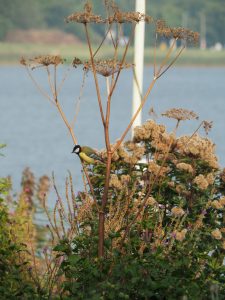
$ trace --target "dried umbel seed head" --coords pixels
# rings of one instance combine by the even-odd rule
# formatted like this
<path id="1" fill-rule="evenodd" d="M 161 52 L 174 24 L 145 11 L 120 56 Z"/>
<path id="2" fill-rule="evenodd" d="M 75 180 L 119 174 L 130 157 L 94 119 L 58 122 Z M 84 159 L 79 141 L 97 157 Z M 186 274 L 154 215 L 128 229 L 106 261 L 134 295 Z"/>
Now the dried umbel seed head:
<path id="1" fill-rule="evenodd" d="M 75 57 L 72 62 L 72 66 L 76 68 L 78 67 L 76 66 L 83 64 L 81 60 L 79 58 Z"/>
<path id="2" fill-rule="evenodd" d="M 27 60 L 26 59 L 22 57 L 20 61 L 21 64 L 27 66 L 34 68 L 35 68 L 39 66 L 47 66 L 51 65 L 58 66 L 59 64 L 63 64 L 64 60 L 61 56 L 57 55 L 41 55 Z"/>
<path id="3" fill-rule="evenodd" d="M 108 20 L 109 23 L 138 23 L 142 18 L 142 14 L 141 14 L 137 12 L 123 12 L 119 10 L 117 10 L 114 14 L 114 15 L 109 17 Z"/>
<path id="4" fill-rule="evenodd" d="M 197 114 L 192 111 L 185 109 L 180 108 L 176 109 L 177 108 L 173 108 L 169 110 L 168 110 L 164 113 L 162 113 L 162 116 L 175 119 L 179 121 L 183 120 L 183 121 L 185 120 L 198 119 L 198 118 Z"/>
<path id="5" fill-rule="evenodd" d="M 94 61 L 94 63 L 95 71 L 99 74 L 105 77 L 111 76 L 113 74 L 118 72 L 122 69 L 127 68 L 129 68 L 133 66 L 132 64 L 124 63 L 114 60 L 110 60 L 102 60 Z M 93 72 L 93 67 L 91 62 L 89 61 L 84 63 L 84 70 L 89 71 L 87 70 L 92 70 Z"/>
<path id="6" fill-rule="evenodd" d="M 25 66 L 27 65 L 27 62 L 25 58 L 23 57 L 22 56 L 20 60 L 20 64 L 21 64 Z"/>
<path id="7" fill-rule="evenodd" d="M 153 18 L 150 16 L 137 12 L 123 12 L 121 11 L 117 8 L 112 16 L 109 16 L 109 18 L 107 20 L 109 24 L 114 23 L 139 23 L 140 21 L 144 21 L 147 23 L 151 23 L 153 22 Z"/>
<path id="8" fill-rule="evenodd" d="M 205 131 L 205 132 L 207 136 L 210 130 L 211 130 L 213 125 L 213 121 L 211 121 L 209 122 L 204 120 L 202 124 L 203 124 L 203 127 Z"/>
<path id="9" fill-rule="evenodd" d="M 177 28 L 171 28 L 172 37 L 175 39 L 177 39 L 185 41 L 188 43 L 191 43 L 196 44 L 198 42 L 199 38 L 199 33 L 193 31 L 185 28 L 179 27 Z"/>
<path id="10" fill-rule="evenodd" d="M 173 38 L 177 40 L 177 39 L 185 41 L 187 43 L 191 43 L 195 44 L 198 42 L 199 38 L 199 33 L 197 32 L 192 31 L 188 29 L 180 27 L 176 27 L 172 28 L 168 26 L 164 20 L 157 20 L 156 23 L 156 31 L 158 34 L 167 38 Z"/>
<path id="11" fill-rule="evenodd" d="M 93 14 L 92 9 L 92 7 L 90 3 L 88 1 L 84 6 L 84 10 L 83 12 L 75 13 L 72 14 L 65 19 L 65 20 L 67 23 L 71 22 L 84 23 L 82 24 L 93 23 L 105 23 L 106 21 L 99 15 L 97 15 Z"/>
<path id="12" fill-rule="evenodd" d="M 157 20 L 155 24 L 156 26 L 156 33 L 158 33 L 158 34 L 166 37 L 167 38 L 171 37 L 172 35 L 172 33 L 170 27 L 167 26 L 165 21 L 163 20 Z"/>
<path id="13" fill-rule="evenodd" d="M 153 17 L 148 15 L 144 15 L 144 17 L 143 17 L 145 22 L 149 24 L 154 22 L 154 21 Z"/>

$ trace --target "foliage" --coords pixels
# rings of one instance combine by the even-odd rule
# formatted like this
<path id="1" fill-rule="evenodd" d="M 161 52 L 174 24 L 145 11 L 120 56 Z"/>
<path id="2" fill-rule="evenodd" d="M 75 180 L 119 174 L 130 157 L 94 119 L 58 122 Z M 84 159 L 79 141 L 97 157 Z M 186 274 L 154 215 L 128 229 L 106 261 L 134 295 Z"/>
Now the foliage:
<path id="1" fill-rule="evenodd" d="M 12 235 L 11 231 L 13 226 L 12 224 L 13 220 L 11 218 L 7 207 L 5 202 L 5 198 L 7 195 L 10 187 L 10 183 L 9 179 L 0 178 L 0 183 L 0 289 L 1 299 L 27 299 L 26 294 L 31 296 L 34 292 L 34 288 L 25 275 L 24 268 L 27 262 L 21 260 L 17 258 L 20 257 L 20 253 L 25 250 L 25 247 L 20 243 L 16 241 Z"/>
<path id="2" fill-rule="evenodd" d="M 40 28 L 44 27 L 55 28 L 59 28 L 65 31 L 72 32 L 83 40 L 84 37 L 78 26 L 73 26 L 65 25 L 63 20 L 70 12 L 75 10 L 77 11 L 82 10 L 83 2 L 82 0 L 79 1 L 69 0 L 63 2 L 59 0 L 47 1 L 40 1 L 31 0 L 27 1 L 12 0 L 10 1 L 0 0 L 0 22 L 1 24 L 0 39 L 4 39 L 6 32 L 13 28 Z M 147 12 L 154 16 L 155 18 L 166 19 L 173 26 L 177 26 L 181 24 L 184 26 L 191 26 L 195 31 L 200 31 L 200 15 L 205 13 L 206 19 L 206 37 L 209 46 L 214 44 L 217 42 L 225 43 L 225 37 L 223 29 L 225 24 L 224 23 L 225 8 L 223 0 L 214 0 L 213 2 L 209 0 L 188 1 L 182 0 L 172 0 L 170 1 L 163 0 L 159 1 L 147 1 Z M 115 1 L 116 4 L 120 6 L 121 9 L 129 11 L 134 10 L 135 4 L 135 0 L 130 1 Z M 104 14 L 104 5 L 102 5 L 103 0 L 92 0 L 97 13 Z M 93 26 L 93 32 L 95 36 L 104 35 L 104 32 L 100 26 Z M 152 43 L 152 38 L 150 38 L 150 33 L 148 30 L 147 39 L 147 44 Z M 125 25 L 125 35 L 129 35 L 129 27 Z M 27 12 L 27 7 L 29 7 L 29 12 Z M 185 21 L 185 13 L 186 17 L 187 21 Z"/>
<path id="3" fill-rule="evenodd" d="M 41 296 L 44 299 L 45 292 L 38 282 L 35 277 L 37 277 L 35 266 L 38 262 L 38 257 L 34 258 L 34 251 L 36 252 L 40 246 L 40 242 L 43 238 L 45 234 L 40 226 L 36 226 L 35 223 L 33 195 L 35 189 L 35 183 L 33 174 L 27 169 L 23 172 L 22 184 L 22 190 L 15 202 L 15 200 L 10 194 L 11 183 L 10 178 L 1 178 L 0 181 L 0 291 L 1 299 L 40 299 Z M 37 190 L 38 194 L 42 192 L 40 183 Z"/>

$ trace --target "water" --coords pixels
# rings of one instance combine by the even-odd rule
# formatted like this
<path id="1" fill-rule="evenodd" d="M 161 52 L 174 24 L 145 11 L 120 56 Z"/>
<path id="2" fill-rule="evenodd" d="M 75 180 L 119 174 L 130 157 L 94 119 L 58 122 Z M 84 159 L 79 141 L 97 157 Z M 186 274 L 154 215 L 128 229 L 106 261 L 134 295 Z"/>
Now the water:
<path id="1" fill-rule="evenodd" d="M 46 174 L 50 176 L 54 170 L 57 183 L 61 190 L 68 170 L 72 172 L 75 183 L 79 189 L 81 185 L 80 165 L 78 158 L 71 154 L 73 144 L 65 126 L 54 107 L 40 94 L 32 83 L 24 68 L 12 66 L 0 67 L 0 143 L 6 143 L 8 148 L 4 149 L 5 158 L 0 157 L 0 176 L 12 175 L 15 189 L 19 188 L 21 172 L 28 165 L 37 177 Z M 225 68 L 174 67 L 158 80 L 143 111 L 143 120 L 149 119 L 148 110 L 153 105 L 158 115 L 168 109 L 175 107 L 187 108 L 194 111 L 204 120 L 211 120 L 215 123 L 209 136 L 216 144 L 216 151 L 221 165 L 225 167 L 225 140 L 224 136 L 225 122 Z M 75 127 L 75 133 L 80 144 L 89 145 L 96 148 L 104 147 L 103 131 L 100 119 L 92 74 L 90 73 L 86 79 L 78 117 Z M 112 101 L 112 117 L 110 134 L 112 143 L 120 136 L 128 123 L 131 113 L 132 73 L 128 70 L 124 70 Z M 79 93 L 82 80 L 82 69 L 73 69 L 65 83 L 59 97 L 66 115 L 72 120 L 76 100 Z M 199 125 L 198 121 L 186 121 L 180 128 L 179 134 L 190 133 Z M 32 72 L 36 77 L 38 82 L 47 89 L 47 78 L 41 69 Z M 152 78 L 152 68 L 146 67 L 144 77 L 144 89 L 146 90 Z M 169 120 L 165 118 L 159 118 L 158 122 L 164 122 L 171 131 L 175 123 L 174 120 Z M 105 80 L 101 78 L 100 83 L 102 91 L 105 87 Z M 60 68 L 60 77 L 67 68 Z"/>

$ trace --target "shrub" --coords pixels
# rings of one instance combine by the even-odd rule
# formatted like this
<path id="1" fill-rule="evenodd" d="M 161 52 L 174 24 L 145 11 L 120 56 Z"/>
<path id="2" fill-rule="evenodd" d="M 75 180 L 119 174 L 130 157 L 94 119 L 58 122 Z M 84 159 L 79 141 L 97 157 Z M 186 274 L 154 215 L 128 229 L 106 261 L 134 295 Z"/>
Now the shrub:
<path id="1" fill-rule="evenodd" d="M 0 178 L 0 183 L 0 291 L 1 299 L 30 299 L 35 289 L 32 285 L 27 276 L 24 268 L 25 268 L 27 262 L 20 260 L 20 256 L 21 252 L 25 251 L 26 247 L 20 243 L 18 243 L 13 235 L 12 230 L 13 226 L 13 218 L 10 217 L 8 209 L 5 202 L 5 197 L 7 196 L 10 186 L 9 179 Z"/>
<path id="2" fill-rule="evenodd" d="M 136 128 L 133 140 L 126 143 L 118 149 L 113 158 L 105 227 L 106 236 L 105 243 L 106 254 L 104 258 L 99 258 L 97 245 L 98 237 L 98 215 L 91 194 L 82 192 L 76 199 L 78 207 L 75 218 L 81 232 L 72 241 L 64 240 L 54 249 L 64 257 L 61 269 L 66 278 L 64 289 L 73 299 L 185 299 L 213 299 L 213 295 L 219 293 L 219 299 L 223 299 L 225 295 L 224 267 L 223 263 L 225 248 L 224 210 L 225 204 L 224 188 L 225 184 L 224 172 L 219 171 L 217 159 L 214 152 L 214 146 L 210 140 L 199 135 L 176 137 L 175 133 L 169 134 L 164 126 L 149 120 L 141 126 Z M 105 165 L 100 164 L 96 166 L 88 166 L 89 174 L 97 199 L 101 199 L 103 193 Z M 102 152 L 103 159 L 106 153 Z"/>

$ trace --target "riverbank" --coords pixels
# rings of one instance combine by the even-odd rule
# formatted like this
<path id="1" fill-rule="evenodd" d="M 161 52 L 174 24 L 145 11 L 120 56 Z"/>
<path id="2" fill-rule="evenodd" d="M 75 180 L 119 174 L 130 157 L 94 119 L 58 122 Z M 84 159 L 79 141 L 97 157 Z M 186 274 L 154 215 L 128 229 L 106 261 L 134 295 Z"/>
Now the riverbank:
<path id="1" fill-rule="evenodd" d="M 59 54 L 65 58 L 68 62 L 72 60 L 75 56 L 81 59 L 88 59 L 88 49 L 85 44 L 73 45 L 65 45 L 35 44 L 9 43 L 0 43 L 0 64 L 18 64 L 19 60 L 22 56 L 28 57 L 32 57 L 41 54 Z M 225 67 L 225 50 L 221 51 L 216 51 L 211 49 L 203 50 L 198 49 L 194 48 L 190 48 L 185 50 L 175 64 L 179 65 L 214 66 L 221 66 Z M 112 57 L 113 53 L 112 47 L 108 46 L 104 46 L 99 52 L 99 57 L 103 58 L 107 58 Z M 145 62 L 152 65 L 154 52 L 152 48 L 146 48 L 145 55 Z M 161 61 L 165 56 L 166 50 L 157 49 L 157 62 Z M 131 48 L 126 59 L 131 62 L 133 53 L 132 48 Z M 92 48 L 97 49 L 97 46 Z M 119 54 L 121 57 L 121 50 Z"/>

